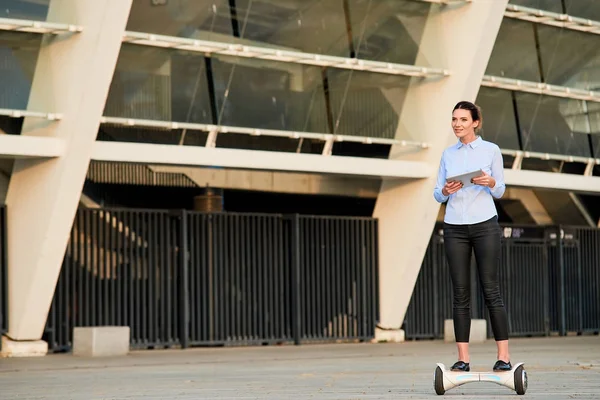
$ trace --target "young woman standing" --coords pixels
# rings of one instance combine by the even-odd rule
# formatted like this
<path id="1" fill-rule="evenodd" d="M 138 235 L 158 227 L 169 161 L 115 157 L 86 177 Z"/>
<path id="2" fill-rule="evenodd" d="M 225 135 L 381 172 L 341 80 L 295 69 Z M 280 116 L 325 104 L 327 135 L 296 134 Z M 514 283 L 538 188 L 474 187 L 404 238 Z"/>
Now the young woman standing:
<path id="1" fill-rule="evenodd" d="M 447 202 L 444 220 L 444 238 L 445 250 L 453 286 L 453 313 L 454 329 L 458 351 L 458 361 L 450 368 L 455 371 L 470 371 L 469 342 L 471 321 L 470 298 L 470 275 L 471 254 L 474 249 L 478 272 L 497 347 L 497 361 L 493 367 L 494 372 L 511 370 L 508 342 L 508 320 L 506 310 L 500 292 L 498 280 L 498 267 L 501 249 L 501 229 L 498 223 L 497 211 L 493 199 L 502 197 L 505 191 L 502 156 L 499 147 L 495 144 L 484 140 L 476 134 L 482 127 L 482 116 L 480 108 L 471 102 L 461 101 L 454 107 L 452 115 L 452 128 L 459 141 L 445 150 L 441 159 L 434 196 L 439 203 Z M 474 185 L 466 187 L 460 182 L 447 182 L 445 178 L 479 170 L 483 171 L 482 175 L 471 180 Z"/>

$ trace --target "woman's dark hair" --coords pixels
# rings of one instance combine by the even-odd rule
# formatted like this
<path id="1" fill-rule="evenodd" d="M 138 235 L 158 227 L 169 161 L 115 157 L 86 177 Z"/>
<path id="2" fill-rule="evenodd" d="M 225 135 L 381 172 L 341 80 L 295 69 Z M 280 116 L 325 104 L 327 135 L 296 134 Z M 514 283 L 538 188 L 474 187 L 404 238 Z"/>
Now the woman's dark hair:
<path id="1" fill-rule="evenodd" d="M 464 109 L 470 111 L 471 116 L 474 121 L 480 121 L 475 131 L 479 131 L 483 125 L 483 119 L 482 115 L 481 108 L 475 104 L 467 101 L 460 101 L 454 107 L 453 111 L 457 109 Z"/>

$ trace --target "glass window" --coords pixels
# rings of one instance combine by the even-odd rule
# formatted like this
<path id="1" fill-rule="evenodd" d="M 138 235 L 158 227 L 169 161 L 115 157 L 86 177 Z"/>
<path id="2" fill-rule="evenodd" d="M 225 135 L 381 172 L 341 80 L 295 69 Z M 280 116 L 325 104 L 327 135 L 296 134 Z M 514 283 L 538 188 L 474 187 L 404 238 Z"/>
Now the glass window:
<path id="1" fill-rule="evenodd" d="M 596 134 L 600 133 L 600 104 L 591 102 L 579 101 L 572 101 L 570 102 L 561 104 L 561 108 L 560 111 L 572 131 L 585 134 Z"/>
<path id="2" fill-rule="evenodd" d="M 566 9 L 568 14 L 574 16 L 591 20 L 600 21 L 600 2 L 593 0 L 565 0 Z"/>
<path id="3" fill-rule="evenodd" d="M 399 120 L 399 112 L 402 108 L 410 78 L 402 76 L 394 76 L 369 72 L 328 69 L 327 72 L 333 132 L 337 134 L 386 138 L 394 138 Z M 410 138 L 415 141 L 419 138 Z"/>
<path id="4" fill-rule="evenodd" d="M 600 158 L 600 135 L 591 135 L 592 146 L 593 148 L 594 153 L 593 157 L 596 158 Z M 599 168 L 600 170 L 599 166 L 595 168 Z"/>
<path id="5" fill-rule="evenodd" d="M 124 44 L 121 50 L 109 92 L 104 113 L 107 116 L 198 123 L 213 123 L 205 59 L 200 54 L 185 52 L 173 51 L 143 46 Z"/>
<path id="6" fill-rule="evenodd" d="M 586 102 L 586 107 L 587 109 L 586 114 L 589 126 L 588 132 L 596 135 L 600 135 L 600 103 Z"/>
<path id="7" fill-rule="evenodd" d="M 405 0 L 383 0 L 379 1 L 365 0 L 348 0 L 348 11 L 352 35 L 352 45 L 356 58 L 404 64 L 414 65 L 427 18 L 431 7 L 430 3 Z M 428 66 L 424 64 L 419 65 Z"/>
<path id="8" fill-rule="evenodd" d="M 42 21 L 46 21 L 49 7 L 50 0 L 2 0 L 0 7 L 0 18 L 20 19 Z"/>
<path id="9" fill-rule="evenodd" d="M 538 25 L 540 49 L 544 74 L 547 83 L 583 89 L 600 90 L 600 54 L 598 50 L 600 43 L 600 36 L 567 29 Z"/>
<path id="10" fill-rule="evenodd" d="M 320 0 L 236 0 L 236 20 L 239 31 L 239 37 L 251 41 L 249 45 L 275 45 L 290 49 L 313 53 L 349 57 L 349 46 L 345 15 L 342 1 Z"/>
<path id="11" fill-rule="evenodd" d="M 17 109 L 27 109 L 28 101 L 40 47 L 42 36 L 37 34 L 18 33 L 10 32 L 0 32 L 0 108 Z"/>
<path id="12" fill-rule="evenodd" d="M 144 32 L 172 36 L 194 38 L 203 40 L 230 41 L 233 35 L 229 3 L 228 0 L 171 0 L 165 1 L 133 0 L 132 6 L 126 29 L 130 31 Z"/>
<path id="13" fill-rule="evenodd" d="M 296 131 L 328 132 L 321 68 L 316 67 L 227 56 L 220 56 L 212 59 L 217 118 L 220 125 Z"/>
<path id="14" fill-rule="evenodd" d="M 481 107 L 484 121 L 482 132 L 481 134 L 484 139 L 495 143 L 501 148 L 518 150 L 519 146 L 518 135 L 511 92 L 506 90 L 496 89 L 481 87 L 476 102 Z"/>
<path id="15" fill-rule="evenodd" d="M 561 0 L 510 0 L 510 4 L 512 4 L 531 8 L 544 10 L 558 13 L 562 13 L 563 11 Z M 585 1 L 590 1 L 588 0 L 582 0 Z M 576 0 L 574 1 L 580 1 Z"/>
<path id="16" fill-rule="evenodd" d="M 537 57 L 533 26 L 531 22 L 526 22 L 504 17 L 487 67 L 486 74 L 496 76 L 539 82 L 540 80 L 539 66 Z"/>
<path id="17" fill-rule="evenodd" d="M 549 153 L 589 157 L 590 153 L 587 135 L 572 131 L 563 113 L 567 110 L 574 108 L 568 103 L 579 101 L 548 96 L 544 96 L 525 93 L 516 93 L 516 96 L 524 150 Z"/>

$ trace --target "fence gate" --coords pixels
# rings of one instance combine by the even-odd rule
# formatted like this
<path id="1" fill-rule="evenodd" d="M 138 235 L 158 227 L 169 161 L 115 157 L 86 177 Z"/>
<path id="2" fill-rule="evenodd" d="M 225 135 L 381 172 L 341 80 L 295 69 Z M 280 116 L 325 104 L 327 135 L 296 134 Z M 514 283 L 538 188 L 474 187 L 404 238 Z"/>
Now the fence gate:
<path id="1" fill-rule="evenodd" d="M 378 316 L 377 251 L 377 222 L 369 218 L 290 216 L 253 214 L 177 212 L 142 210 L 81 209 L 77 213 L 47 322 L 44 337 L 52 351 L 66 351 L 71 348 L 73 327 L 80 326 L 125 325 L 131 327 L 131 347 L 137 347 L 245 344 L 369 339 L 373 337 Z"/>

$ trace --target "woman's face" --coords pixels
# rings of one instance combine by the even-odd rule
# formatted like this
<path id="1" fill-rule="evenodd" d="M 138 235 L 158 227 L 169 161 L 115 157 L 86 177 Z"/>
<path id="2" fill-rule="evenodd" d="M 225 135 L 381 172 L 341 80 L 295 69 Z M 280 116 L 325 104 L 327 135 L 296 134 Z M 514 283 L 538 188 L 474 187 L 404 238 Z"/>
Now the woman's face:
<path id="1" fill-rule="evenodd" d="M 465 138 L 469 138 L 475 135 L 475 128 L 479 125 L 479 121 L 473 121 L 470 110 L 461 109 L 457 109 L 453 111 L 452 118 L 452 127 L 455 134 L 457 138 L 461 139 Z"/>

